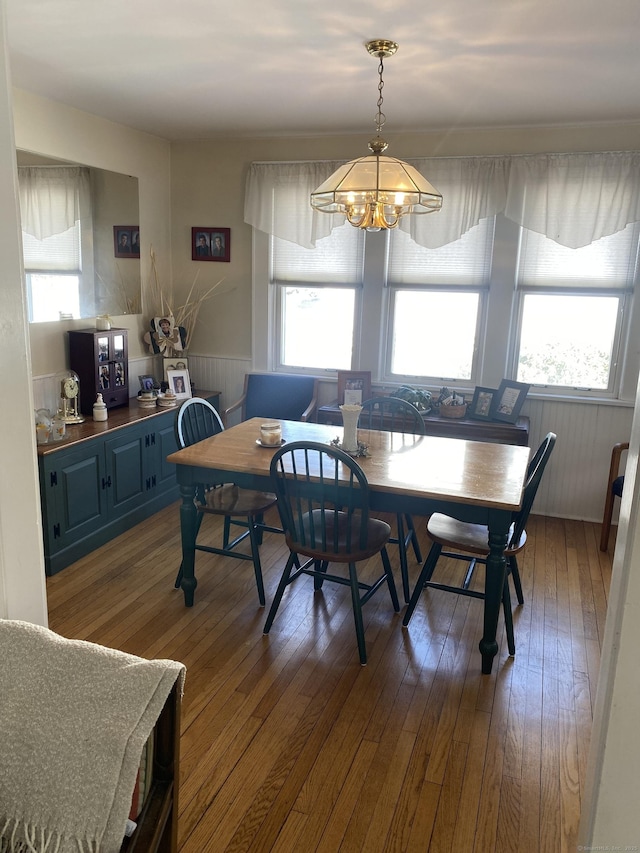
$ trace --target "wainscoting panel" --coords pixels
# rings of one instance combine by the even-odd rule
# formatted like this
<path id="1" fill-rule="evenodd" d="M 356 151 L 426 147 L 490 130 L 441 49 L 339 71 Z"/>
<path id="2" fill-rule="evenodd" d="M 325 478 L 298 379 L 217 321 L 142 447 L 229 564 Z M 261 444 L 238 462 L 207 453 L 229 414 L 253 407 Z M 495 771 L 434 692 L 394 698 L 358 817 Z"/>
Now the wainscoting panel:
<path id="1" fill-rule="evenodd" d="M 533 511 L 538 514 L 588 521 L 600 521 L 602 516 L 611 450 L 615 443 L 629 439 L 634 408 L 617 405 L 532 399 L 525 403 L 523 414 L 530 417 L 530 446 L 535 449 L 549 430 L 555 432 L 558 437 L 555 449 L 542 481 Z M 188 353 L 191 379 L 198 389 L 221 391 L 221 409 L 228 407 L 239 398 L 243 390 L 245 374 L 251 370 L 250 359 L 219 358 Z M 55 409 L 57 405 L 57 389 L 54 375 L 35 377 L 33 381 L 34 407 Z M 158 365 L 153 357 L 130 360 L 130 395 L 136 396 L 138 389 L 137 375 L 149 373 L 154 375 Z M 335 382 L 320 381 L 320 405 L 332 402 L 336 396 Z"/>
<path id="2" fill-rule="evenodd" d="M 602 518 L 611 451 L 614 444 L 629 439 L 633 414 L 633 407 L 611 406 L 602 404 L 530 399 L 526 403 L 522 413 L 530 417 L 530 446 L 535 449 L 550 430 L 557 434 L 557 442 L 541 483 L 534 507 L 534 513 L 580 520 L 598 521 Z"/>
<path id="3" fill-rule="evenodd" d="M 221 391 L 220 406 L 221 410 L 227 408 L 239 399 L 243 392 L 245 374 L 251 371 L 251 361 L 247 359 L 217 358 L 194 355 L 189 353 L 189 368 L 191 380 L 195 383 L 196 389 Z"/>

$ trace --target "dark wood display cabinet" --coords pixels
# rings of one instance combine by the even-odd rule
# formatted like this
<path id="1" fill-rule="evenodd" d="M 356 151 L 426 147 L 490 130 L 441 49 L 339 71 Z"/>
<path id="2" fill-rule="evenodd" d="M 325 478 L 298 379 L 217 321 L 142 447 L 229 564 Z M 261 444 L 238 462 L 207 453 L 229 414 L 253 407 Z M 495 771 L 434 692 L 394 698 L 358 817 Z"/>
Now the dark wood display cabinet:
<path id="1" fill-rule="evenodd" d="M 95 329 L 75 330 L 69 331 L 69 364 L 80 380 L 80 409 L 83 414 L 90 415 L 98 393 L 102 393 L 107 409 L 127 405 L 129 398 L 127 329 L 114 328 L 107 331 L 99 331 Z"/>

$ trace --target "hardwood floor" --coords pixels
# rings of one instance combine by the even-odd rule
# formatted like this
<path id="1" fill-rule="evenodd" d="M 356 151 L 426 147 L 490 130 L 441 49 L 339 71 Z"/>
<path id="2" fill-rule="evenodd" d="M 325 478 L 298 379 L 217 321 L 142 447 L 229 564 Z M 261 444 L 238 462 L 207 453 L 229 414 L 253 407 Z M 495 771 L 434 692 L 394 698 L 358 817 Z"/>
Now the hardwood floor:
<path id="1" fill-rule="evenodd" d="M 181 737 L 180 846 L 182 853 L 330 851 L 456 851 L 537 853 L 575 850 L 610 577 L 613 540 L 607 555 L 598 550 L 599 525 L 532 516 L 528 543 L 520 562 L 526 605 L 514 610 L 517 656 L 508 657 L 502 616 L 499 627 L 500 650 L 491 676 L 480 675 L 481 602 L 435 590 L 425 591 L 407 630 L 382 588 L 364 608 L 369 664 L 359 666 L 349 589 L 330 585 L 314 595 L 311 578 L 301 579 L 287 591 L 269 636 L 261 634 L 267 612 L 259 607 L 251 563 L 198 553 L 195 607 L 187 609 L 173 583 L 180 559 L 177 503 L 48 580 L 50 627 L 65 636 L 95 641 L 146 657 L 170 657 L 187 665 Z M 268 606 L 286 556 L 282 536 L 268 534 L 261 549 Z M 200 538 L 218 540 L 220 521 L 207 517 Z M 447 560 L 444 571 L 460 571 L 461 564 Z M 397 553 L 390 549 L 399 582 Z"/>

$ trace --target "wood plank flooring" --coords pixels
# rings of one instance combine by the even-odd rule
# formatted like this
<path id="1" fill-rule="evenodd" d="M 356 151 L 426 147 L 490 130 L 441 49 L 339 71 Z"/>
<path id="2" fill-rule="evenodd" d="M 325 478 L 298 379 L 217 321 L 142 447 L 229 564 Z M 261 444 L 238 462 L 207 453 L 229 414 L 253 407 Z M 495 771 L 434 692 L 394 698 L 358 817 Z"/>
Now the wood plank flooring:
<path id="1" fill-rule="evenodd" d="M 499 627 L 500 650 L 491 676 L 480 674 L 481 602 L 436 590 L 425 591 L 408 628 L 403 629 L 384 588 L 364 607 L 369 665 L 359 666 L 349 589 L 329 585 L 314 595 L 310 577 L 289 587 L 268 637 L 261 633 L 267 612 L 259 607 L 251 563 L 198 553 L 195 607 L 185 609 L 182 593 L 173 586 L 180 558 L 177 503 L 54 576 L 47 581 L 50 627 L 65 636 L 98 642 L 146 657 L 170 657 L 187 664 L 181 738 L 180 841 L 181 853 L 359 851 L 558 853 L 575 850 L 613 554 L 598 551 L 599 525 L 532 516 L 528 543 L 520 562 L 526 604 L 514 610 L 517 656 L 508 657 L 502 616 Z M 281 536 L 267 533 L 261 550 L 268 606 L 287 553 Z M 206 517 L 200 541 L 219 542 L 219 520 Z M 444 574 L 461 571 L 460 562 L 444 561 Z M 390 548 L 399 587 L 397 552 Z"/>

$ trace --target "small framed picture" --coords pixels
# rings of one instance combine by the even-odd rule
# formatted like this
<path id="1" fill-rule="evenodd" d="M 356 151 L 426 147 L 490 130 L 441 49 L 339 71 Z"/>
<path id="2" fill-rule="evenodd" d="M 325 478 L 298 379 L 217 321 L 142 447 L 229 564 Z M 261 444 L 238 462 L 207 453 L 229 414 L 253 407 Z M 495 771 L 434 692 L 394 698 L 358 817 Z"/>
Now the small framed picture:
<path id="1" fill-rule="evenodd" d="M 201 261 L 209 261 L 230 262 L 230 228 L 192 227 L 192 260 Z"/>
<path id="2" fill-rule="evenodd" d="M 168 371 L 179 371 L 188 369 L 188 359 L 179 354 L 172 357 L 163 357 L 163 377 L 168 383 Z"/>
<path id="3" fill-rule="evenodd" d="M 371 375 L 370 371 L 338 371 L 338 405 L 360 404 L 371 397 Z"/>
<path id="4" fill-rule="evenodd" d="M 497 389 L 482 387 L 476 387 L 474 393 L 472 401 L 468 411 L 468 416 L 473 419 L 490 421 L 491 417 L 491 409 L 494 398 L 497 393 Z"/>
<path id="5" fill-rule="evenodd" d="M 191 388 L 188 368 L 179 370 L 167 370 L 167 380 L 169 387 L 175 394 L 178 399 L 186 399 L 192 397 Z"/>
<path id="6" fill-rule="evenodd" d="M 523 404 L 526 398 L 530 386 L 529 384 L 503 379 L 498 389 L 494 394 L 492 411 L 491 415 L 492 419 L 505 422 L 512 423 L 516 422 Z"/>
<path id="7" fill-rule="evenodd" d="M 149 391 L 153 390 L 155 382 L 154 377 L 150 375 L 139 375 L 139 379 L 140 387 L 142 391 Z"/>
<path id="8" fill-rule="evenodd" d="M 123 226 L 113 225 L 114 241 L 114 253 L 116 258 L 140 258 L 140 249 L 139 226 L 135 225 Z"/>

